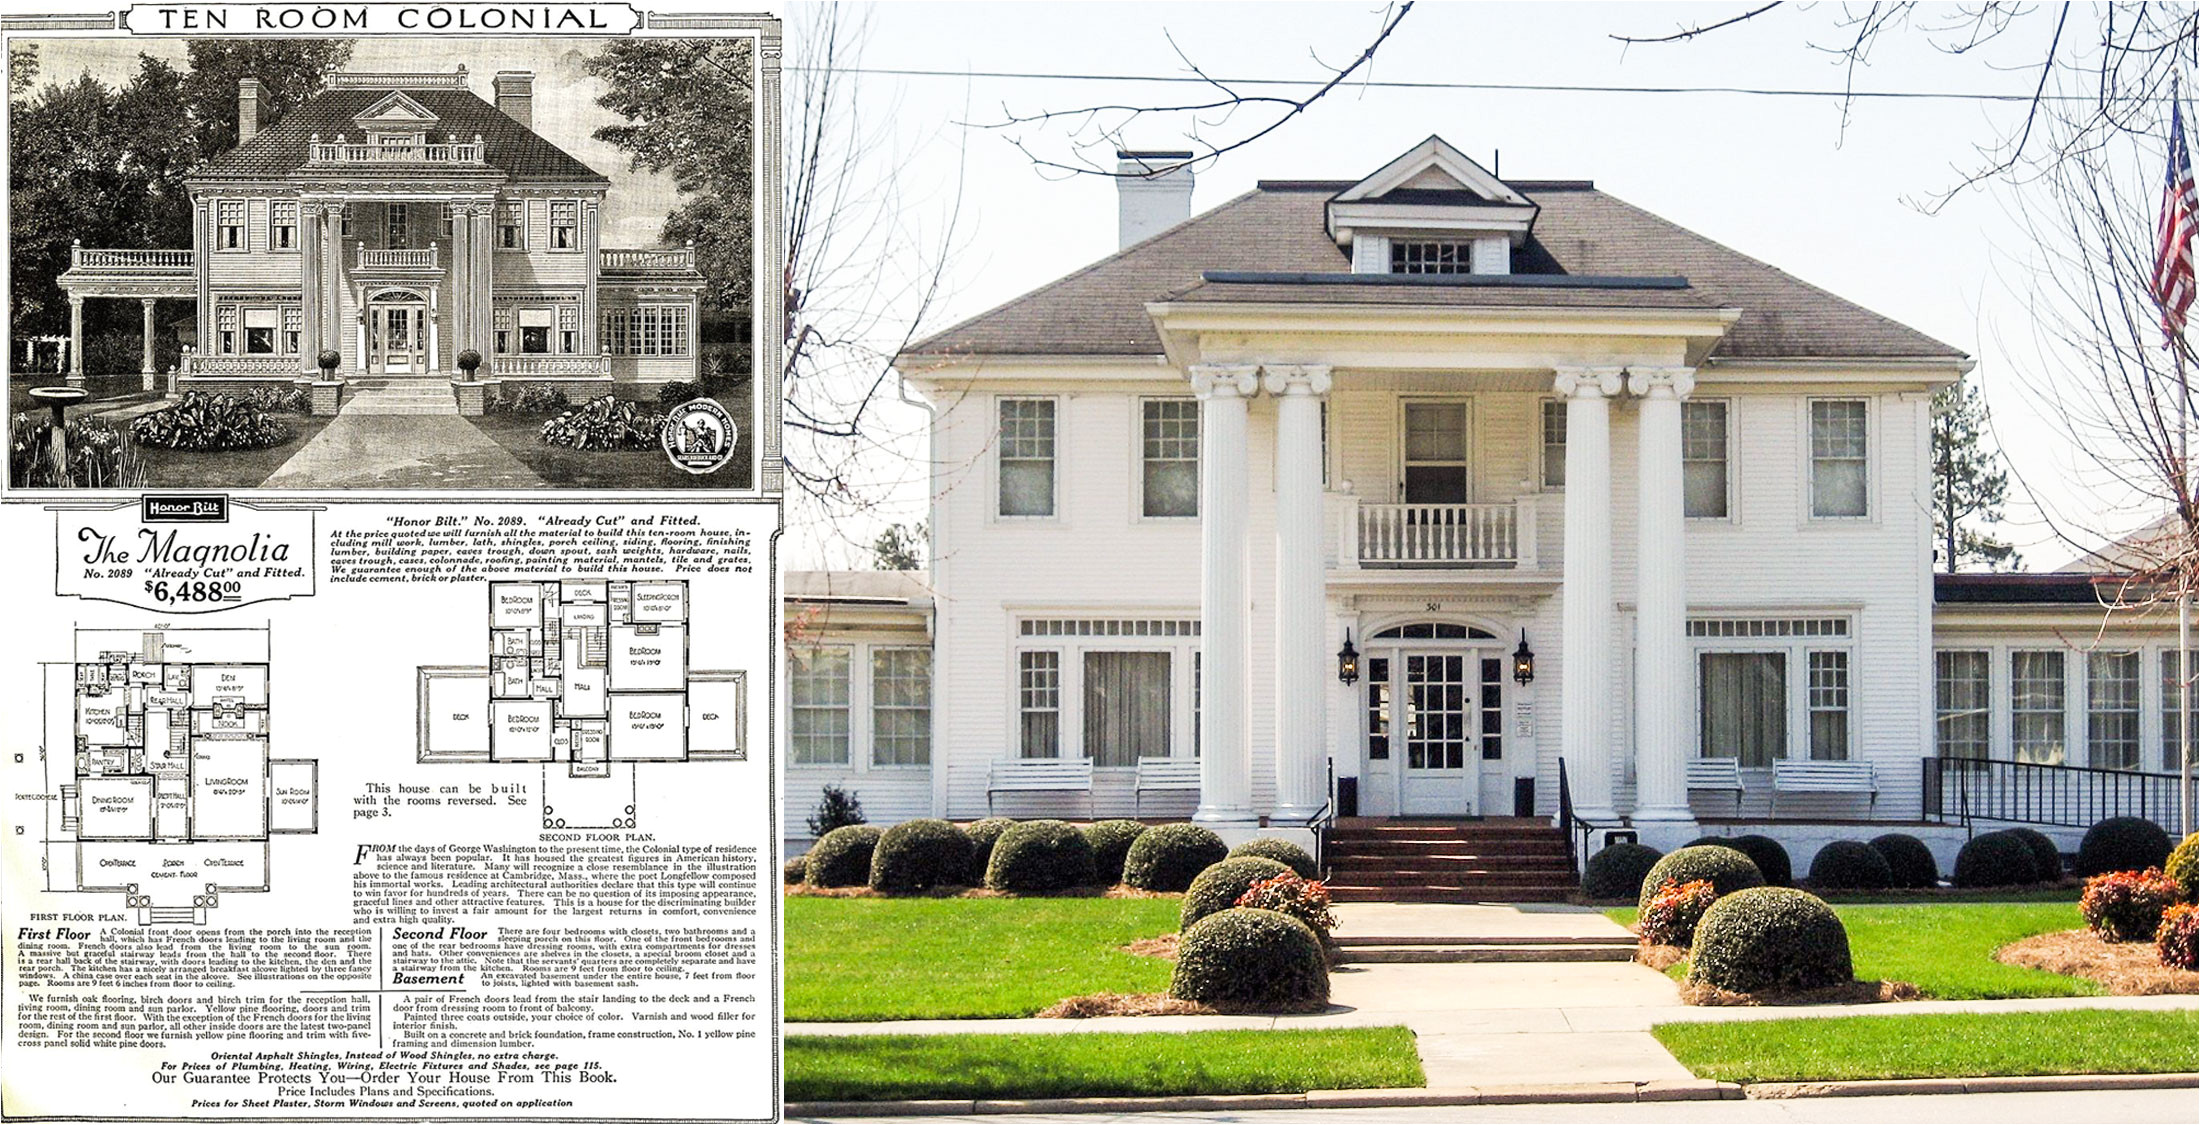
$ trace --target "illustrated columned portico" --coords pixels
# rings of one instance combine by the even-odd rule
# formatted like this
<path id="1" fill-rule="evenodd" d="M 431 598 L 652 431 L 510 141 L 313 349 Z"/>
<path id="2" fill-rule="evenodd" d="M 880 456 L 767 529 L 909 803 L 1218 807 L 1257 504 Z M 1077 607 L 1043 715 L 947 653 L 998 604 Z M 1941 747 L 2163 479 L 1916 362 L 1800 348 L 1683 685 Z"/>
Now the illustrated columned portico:
<path id="1" fill-rule="evenodd" d="M 1201 797 L 1194 820 L 1215 829 L 1249 831 L 1259 823 L 1251 802 L 1251 758 L 1249 738 L 1248 455 L 1248 403 L 1260 386 L 1256 365 L 1194 365 L 1188 374 L 1201 404 L 1200 445 L 1200 505 L 1202 536 L 1201 614 L 1201 703 L 1198 715 L 1201 751 Z"/>

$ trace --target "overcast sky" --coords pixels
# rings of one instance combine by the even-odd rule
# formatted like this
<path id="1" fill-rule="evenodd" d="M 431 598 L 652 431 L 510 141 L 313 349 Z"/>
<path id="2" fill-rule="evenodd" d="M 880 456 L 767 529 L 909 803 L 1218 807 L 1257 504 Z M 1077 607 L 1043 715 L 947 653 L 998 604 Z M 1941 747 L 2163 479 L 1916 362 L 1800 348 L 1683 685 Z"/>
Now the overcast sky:
<path id="1" fill-rule="evenodd" d="M 1511 178 L 1577 178 L 1973 354 L 2004 443 L 2020 451 L 2028 477 L 2059 482 L 2067 454 L 2053 428 L 2030 416 L 2004 353 L 2030 347 L 2028 329 L 2009 287 L 2021 277 L 2007 259 L 2025 253 L 2004 197 L 1973 191 L 1930 216 L 1914 203 L 1952 185 L 2023 107 L 1972 100 L 1856 101 L 1847 110 L 1831 96 L 1341 89 L 1277 132 L 1199 172 L 1195 214 L 1249 189 L 1257 179 L 1359 179 L 1433 132 Z M 865 68 L 963 71 L 952 77 L 864 75 L 860 89 L 867 120 L 890 121 L 902 187 L 912 206 L 946 212 L 960 176 L 962 244 L 948 267 L 954 294 L 931 328 L 941 328 L 1072 271 L 1116 249 L 1116 203 L 1112 181 L 1043 173 L 1009 141 L 1014 135 L 1048 158 L 1071 158 L 1065 131 L 982 129 L 1007 114 L 1106 103 L 1159 104 L 1203 95 L 1198 86 L 986 77 L 976 71 L 1042 72 L 1059 75 L 1185 75 L 1177 49 L 1211 75 L 1289 78 L 1325 77 L 1309 54 L 1341 64 L 1371 39 L 1383 9 L 1365 2 L 1292 4 L 881 4 L 871 9 Z M 1838 5 L 1786 10 L 1682 44 L 1626 46 L 1611 34 L 1654 35 L 1734 15 L 1753 5 L 1421 3 L 1378 53 L 1375 79 L 1569 86 L 1714 86 L 1840 91 L 1844 72 L 1810 42 L 1831 42 Z M 1855 80 L 1859 91 L 2030 93 L 2048 26 L 2021 27 L 1982 56 L 1948 57 L 1915 38 L 1892 38 Z M 2070 555 L 2017 503 L 2001 533 L 2025 546 L 2028 567 L 2052 567 Z M 862 564 L 823 536 L 794 527 L 790 566 Z M 1152 148 L 1181 142 L 1180 124 L 1156 122 L 1130 138 Z M 906 488 L 900 511 L 921 516 L 922 488 Z M 2064 489 L 2056 503 L 2083 507 L 2087 500 Z"/>

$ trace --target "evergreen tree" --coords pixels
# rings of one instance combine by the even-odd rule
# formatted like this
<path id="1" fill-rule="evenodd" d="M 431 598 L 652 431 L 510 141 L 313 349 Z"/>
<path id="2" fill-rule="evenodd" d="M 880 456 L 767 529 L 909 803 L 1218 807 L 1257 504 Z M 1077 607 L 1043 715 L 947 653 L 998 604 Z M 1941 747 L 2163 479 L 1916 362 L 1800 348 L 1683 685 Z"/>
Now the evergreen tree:
<path id="1" fill-rule="evenodd" d="M 922 521 L 912 527 L 897 522 L 879 533 L 873 544 L 875 569 L 894 571 L 911 571 L 923 569 L 923 551 L 928 529 Z"/>
<path id="2" fill-rule="evenodd" d="M 1984 563 L 1989 570 L 2015 569 L 2022 561 L 2012 545 L 1965 523 L 1972 520 L 1991 525 L 1999 523 L 2009 481 L 1997 451 L 1985 446 L 1986 408 L 1975 387 L 1961 380 L 1937 393 L 1932 403 L 1932 448 L 1934 463 L 1934 518 L 1941 562 L 1953 574 L 1966 562 Z"/>

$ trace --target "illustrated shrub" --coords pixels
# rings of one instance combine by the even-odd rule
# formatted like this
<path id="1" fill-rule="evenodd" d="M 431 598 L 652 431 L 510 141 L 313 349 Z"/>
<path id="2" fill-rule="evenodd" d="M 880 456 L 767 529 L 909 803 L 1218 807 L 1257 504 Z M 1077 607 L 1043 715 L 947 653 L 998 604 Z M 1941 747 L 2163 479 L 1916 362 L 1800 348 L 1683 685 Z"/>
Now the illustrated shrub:
<path id="1" fill-rule="evenodd" d="M 476 350 L 468 348 L 459 352 L 455 358 L 455 362 L 468 380 L 472 379 L 483 361 L 482 355 Z M 319 363 L 324 370 L 333 370 L 341 360 L 341 355 L 331 350 L 320 352 Z"/>
<path id="2" fill-rule="evenodd" d="M 2021 885 L 2038 881 L 2037 866 L 2033 850 L 2020 839 L 2001 832 L 1980 835 L 1966 842 L 1959 851 L 1951 877 L 1953 886 L 1965 888 Z"/>
<path id="3" fill-rule="evenodd" d="M 582 450 L 642 450 L 658 448 L 665 415 L 647 410 L 637 403 L 605 393 L 544 423 L 540 431 L 540 440 L 547 444 Z"/>
<path id="4" fill-rule="evenodd" d="M 1582 893 L 1590 899 L 1620 899 L 1637 896 L 1650 870 L 1664 855 L 1657 850 L 1641 844 L 1621 842 L 1609 845 L 1591 856 L 1584 866 L 1581 884 Z"/>
<path id="5" fill-rule="evenodd" d="M 1096 881 L 1102 885 L 1112 885 L 1121 882 L 1124 861 L 1130 847 L 1137 837 L 1146 830 L 1146 826 L 1135 820 L 1118 819 L 1097 822 L 1081 829 L 1093 850 Z"/>
<path id="6" fill-rule="evenodd" d="M 2200 938 L 2200 910 L 2191 903 L 2178 903 L 2165 912 L 2154 937 L 2158 960 L 2165 966 L 2190 970 L 2200 969 Z"/>
<path id="7" fill-rule="evenodd" d="M 1810 882 L 1818 888 L 1876 890 L 1893 886 L 1893 874 L 1890 865 L 1880 852 L 1865 842 L 1853 840 L 1835 840 L 1822 847 L 1814 857 L 1809 872 Z"/>
<path id="8" fill-rule="evenodd" d="M 130 423 L 130 436 L 138 445 L 184 451 L 265 450 L 289 440 L 290 429 L 270 418 L 267 412 L 247 399 L 193 391 L 184 393 L 175 404 L 140 416 Z"/>
<path id="9" fill-rule="evenodd" d="M 972 843 L 971 866 L 967 881 L 971 886 L 980 886 L 984 884 L 993 849 L 1000 836 L 1016 822 L 1012 818 L 990 817 L 971 823 L 964 830 Z"/>
<path id="10" fill-rule="evenodd" d="M 671 407 L 703 396 L 704 390 L 698 383 L 675 380 L 660 385 L 657 392 L 657 404 L 664 407 Z"/>
<path id="11" fill-rule="evenodd" d="M 1266 909 L 1230 908 L 1203 918 L 1182 933 L 1169 993 L 1177 998 L 1229 1010 L 1303 1010 L 1324 1005 L 1328 998 L 1327 959 L 1320 939 L 1309 926 L 1286 914 Z"/>
<path id="12" fill-rule="evenodd" d="M 2177 903 L 2177 886 L 2156 867 L 2140 871 L 2111 872 L 2092 877 L 2086 882 L 2079 906 L 2089 929 L 2104 942 L 2125 942 L 2147 940 L 2157 932 L 2167 909 Z"/>
<path id="13" fill-rule="evenodd" d="M 859 798 L 838 785 L 828 784 L 821 788 L 820 800 L 806 820 L 806 825 L 812 838 L 820 838 L 840 827 L 867 823 Z"/>
<path id="14" fill-rule="evenodd" d="M 1138 836 L 1127 852 L 1123 869 L 1123 883 L 1139 889 L 1161 892 L 1179 892 L 1185 890 L 1202 871 L 1227 857 L 1228 849 L 1214 833 L 1197 825 L 1181 823 L 1153 827 Z"/>
<path id="15" fill-rule="evenodd" d="M 1194 879 L 1187 889 L 1180 912 L 1180 930 L 1187 930 L 1204 917 L 1233 907 L 1253 884 L 1292 871 L 1289 867 L 1278 861 L 1256 856 L 1226 859 L 1207 868 Z"/>
<path id="16" fill-rule="evenodd" d="M 253 389 L 247 397 L 253 405 L 264 411 L 303 414 L 311 414 L 311 393 L 305 386 L 286 385 L 281 387 L 261 387 Z"/>
<path id="17" fill-rule="evenodd" d="M 889 892 L 910 892 L 926 890 L 936 886 L 964 884 L 970 869 L 971 840 L 962 830 L 942 819 L 916 819 L 893 825 L 880 836 L 873 854 L 868 881 L 872 889 Z"/>
<path id="18" fill-rule="evenodd" d="M 52 425 L 49 419 L 19 411 L 11 420 L 8 482 L 15 488 L 91 487 L 96 488 L 143 488 L 148 482 L 148 471 L 141 457 L 117 429 L 100 422 L 84 419 L 69 420 L 64 428 L 67 462 L 64 471 L 56 471 L 51 452 Z"/>
<path id="19" fill-rule="evenodd" d="M 1939 878 L 1937 862 L 1929 846 L 1917 837 L 1902 833 L 1887 833 L 1872 839 L 1869 844 L 1889 865 L 1893 886 L 1901 888 L 1930 888 L 1937 885 Z"/>
<path id="20" fill-rule="evenodd" d="M 512 413 L 535 414 L 556 413 L 570 409 L 571 403 L 563 387 L 530 384 L 523 386 L 509 398 L 500 399 L 500 410 Z"/>
<path id="21" fill-rule="evenodd" d="M 1796 889 L 1763 887 L 1743 890 L 1716 900 L 1697 925 L 1690 956 L 1689 981 L 1737 993 L 1815 989 L 1852 981 L 1853 965 L 1845 927 L 1831 909 L 1819 898 Z"/>
<path id="22" fill-rule="evenodd" d="M 2196 901 L 2196 877 L 2200 877 L 2200 834 L 2190 834 L 2173 849 L 2164 866 L 2164 872 L 2178 886 L 2181 901 L 2191 903 Z"/>
<path id="23" fill-rule="evenodd" d="M 1287 872 L 1255 883 L 1235 902 L 1234 906 L 1278 911 L 1297 919 L 1325 939 L 1337 925 L 1327 887 L 1323 882 L 1302 878 L 1295 873 Z"/>
<path id="24" fill-rule="evenodd" d="M 2037 830 L 2023 827 L 2012 827 L 2001 831 L 2024 842 L 2033 854 L 2037 880 L 2044 882 L 2056 882 L 2062 879 L 2065 865 L 2058 845 L 2047 835 Z"/>
<path id="25" fill-rule="evenodd" d="M 2151 820 L 2138 817 L 2113 817 L 2098 822 L 2085 833 L 2079 848 L 2075 873 L 2086 878 L 2109 872 L 2134 871 L 2162 867 L 2171 851 L 2171 842 L 2165 830 Z"/>
<path id="26" fill-rule="evenodd" d="M 1270 859 L 1285 864 L 1303 879 L 1315 879 L 1319 873 L 1312 856 L 1298 845 L 1288 840 L 1274 837 L 1257 837 L 1239 845 L 1228 853 L 1228 858 L 1257 857 Z"/>
<path id="27" fill-rule="evenodd" d="M 342 361 L 341 353 L 333 349 L 323 349 L 316 355 L 316 364 L 326 378 L 335 371 Z M 469 373 L 480 364 L 480 354 L 469 349 L 460 353 L 457 358 L 458 365 Z"/>
<path id="28" fill-rule="evenodd" d="M 1057 819 L 1018 822 L 1004 831 L 993 846 L 986 873 L 985 885 L 991 889 L 1016 892 L 1041 892 L 1088 885 L 1094 882 L 1093 848 L 1075 827 Z"/>
<path id="29" fill-rule="evenodd" d="M 1644 941 L 1654 945 L 1689 946 L 1702 917 L 1717 898 L 1713 885 L 1705 880 L 1678 883 L 1668 880 L 1639 912 L 1638 929 Z"/>
<path id="30" fill-rule="evenodd" d="M 787 859 L 783 865 L 783 883 L 787 885 L 801 884 L 806 880 L 807 856 L 796 856 Z"/>
<path id="31" fill-rule="evenodd" d="M 1740 890 L 1764 885 L 1764 877 L 1747 855 L 1733 848 L 1722 845 L 1693 845 L 1678 849 L 1660 859 L 1651 868 L 1638 891 L 1638 906 L 1647 908 L 1651 899 L 1666 882 L 1683 883 L 1701 880 L 1710 882 L 1717 895 L 1722 897 Z"/>
<path id="32" fill-rule="evenodd" d="M 831 830 L 816 841 L 806 856 L 806 881 L 813 886 L 828 887 L 867 885 L 874 849 L 881 835 L 880 829 L 867 825 L 849 825 Z"/>

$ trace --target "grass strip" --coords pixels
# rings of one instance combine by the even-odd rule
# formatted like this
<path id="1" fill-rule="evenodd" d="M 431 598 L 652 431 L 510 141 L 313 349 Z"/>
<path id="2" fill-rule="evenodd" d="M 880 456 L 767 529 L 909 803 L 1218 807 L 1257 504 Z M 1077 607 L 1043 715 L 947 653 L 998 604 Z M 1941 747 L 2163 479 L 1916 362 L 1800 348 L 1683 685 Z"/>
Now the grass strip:
<path id="1" fill-rule="evenodd" d="M 792 1036 L 785 1040 L 785 1098 L 789 1101 L 864 1101 L 949 1098 L 1025 1098 L 1293 1093 L 1316 1089 L 1420 1087 L 1426 1084 L 1410 1030 L 1400 1027 L 1329 1030 L 1223 1031 L 1116 1033 Z"/>
<path id="2" fill-rule="evenodd" d="M 1175 931 L 1181 903 L 1174 899 L 1038 898 L 956 899 L 882 899 L 793 896 L 786 899 L 786 1020 L 835 1021 L 937 1018 L 1004 1018 L 1029 1016 L 1067 997 L 1102 992 L 1148 993 L 1166 990 L 1173 966 L 1167 961 L 1120 952 L 1130 941 Z"/>
<path id="3" fill-rule="evenodd" d="M 2200 1068 L 2200 1012 L 2078 1010 L 2045 1012 L 1959 1013 L 1660 1024 L 1651 1029 L 1658 1040 L 1684 1065 L 1702 1079 L 1739 1082 L 1809 1081 L 2033 1075 L 2191 1072 Z"/>

